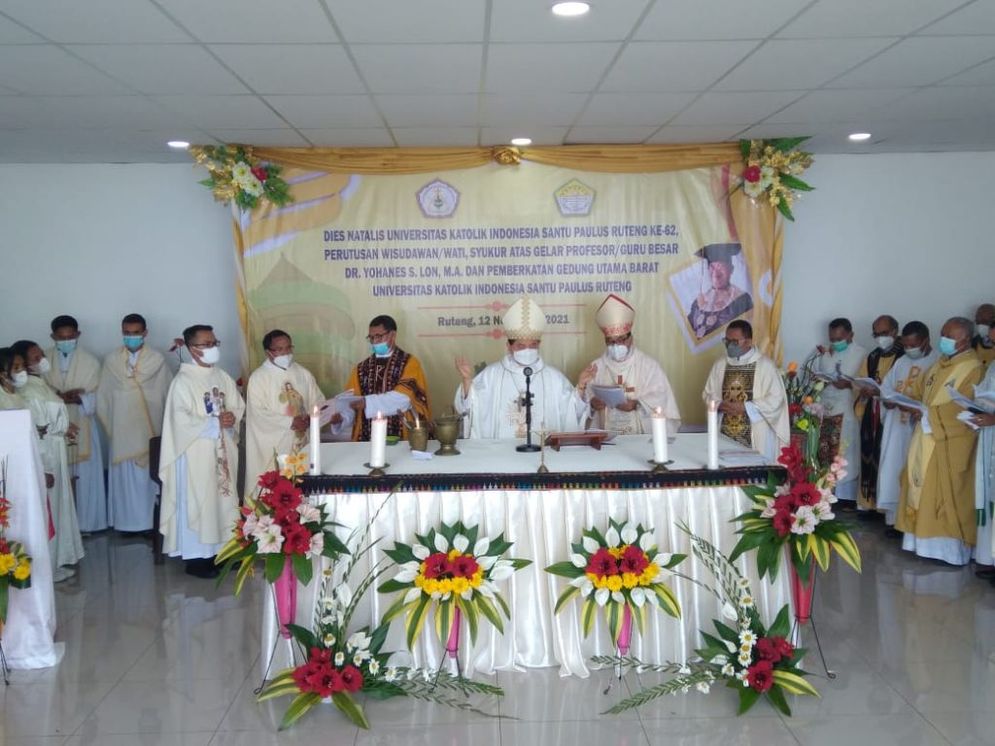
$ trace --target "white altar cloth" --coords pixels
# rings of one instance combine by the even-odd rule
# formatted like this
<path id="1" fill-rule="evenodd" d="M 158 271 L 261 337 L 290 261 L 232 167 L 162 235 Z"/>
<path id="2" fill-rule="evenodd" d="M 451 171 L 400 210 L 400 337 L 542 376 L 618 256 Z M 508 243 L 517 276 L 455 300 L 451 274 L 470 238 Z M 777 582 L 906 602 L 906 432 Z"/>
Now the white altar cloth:
<path id="1" fill-rule="evenodd" d="M 589 526 L 607 527 L 608 519 L 635 521 L 653 529 L 661 551 L 689 554 L 677 570 L 712 585 L 712 578 L 691 556 L 688 538 L 677 527 L 683 523 L 727 553 L 736 544 L 735 527 L 729 520 L 748 509 L 748 499 L 737 485 L 654 489 L 592 489 L 450 490 L 437 492 L 353 493 L 320 495 L 317 499 L 331 506 L 334 519 L 349 528 L 368 524 L 384 502 L 371 531 L 381 541 L 357 567 L 351 587 L 396 539 L 406 543 L 442 523 L 480 524 L 481 534 L 492 537 L 502 532 L 515 544 L 507 555 L 534 561 L 499 586 L 513 613 L 502 634 L 483 622 L 473 646 L 464 630 L 461 657 L 465 673 L 558 666 L 562 675 L 589 676 L 589 656 L 611 654 L 612 645 L 602 617 L 586 640 L 581 635 L 578 600 L 554 616 L 553 608 L 567 581 L 544 572 L 545 566 L 569 559 L 571 545 Z M 646 662 L 683 661 L 700 645 L 698 629 L 712 630 L 711 619 L 721 617 L 716 598 L 687 580 L 669 578 L 683 611 L 680 621 L 651 608 L 644 635 L 634 631 L 632 654 Z M 511 440 L 462 440 L 457 444 L 463 455 L 416 462 L 405 443 L 387 449 L 388 474 L 473 473 L 534 473 L 539 463 L 539 453 L 517 454 Z M 545 461 L 551 472 L 648 471 L 652 447 L 646 435 L 620 437 L 599 452 L 587 447 L 568 447 L 557 453 L 547 448 Z M 790 597 L 788 573 L 784 567 L 775 582 L 759 581 L 752 552 L 738 560 L 739 570 L 752 581 L 758 608 L 768 623 Z M 323 444 L 322 474 L 348 476 L 367 472 L 361 464 L 369 459 L 369 443 Z M 706 452 L 705 434 L 680 433 L 670 447 L 671 469 L 701 470 Z M 278 638 L 272 594 L 264 605 L 263 662 L 272 658 L 271 674 L 289 665 L 290 644 Z M 414 659 L 419 666 L 437 667 L 443 650 L 429 622 L 415 646 Z M 354 620 L 354 627 L 378 620 L 395 597 L 370 591 Z M 297 622 L 309 626 L 318 580 L 298 590 Z M 750 458 L 747 450 L 724 438 L 719 447 L 737 467 Z M 405 651 L 403 619 L 395 621 L 384 650 Z"/>

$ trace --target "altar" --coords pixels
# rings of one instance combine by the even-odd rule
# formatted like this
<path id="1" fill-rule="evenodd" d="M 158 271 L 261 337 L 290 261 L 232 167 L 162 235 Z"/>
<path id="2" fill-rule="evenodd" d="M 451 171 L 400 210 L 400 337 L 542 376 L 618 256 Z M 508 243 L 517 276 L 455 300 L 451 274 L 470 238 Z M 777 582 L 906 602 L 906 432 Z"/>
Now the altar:
<path id="1" fill-rule="evenodd" d="M 599 450 L 581 446 L 544 451 L 547 473 L 539 474 L 540 453 L 516 453 L 517 440 L 460 440 L 457 445 L 462 455 L 418 460 L 405 442 L 387 448 L 386 475 L 368 477 L 369 443 L 322 444 L 320 476 L 305 477 L 303 485 L 306 495 L 329 506 L 333 519 L 344 526 L 341 535 L 356 526 L 370 525 L 378 544 L 358 564 L 353 576 L 364 575 L 396 541 L 409 542 L 442 522 L 481 526 L 481 534 L 493 537 L 502 532 L 514 545 L 508 555 L 533 561 L 502 584 L 502 592 L 510 607 L 512 616 L 503 633 L 483 624 L 474 645 L 466 637 L 461 655 L 466 673 L 557 666 L 562 675 L 588 676 L 590 656 L 610 654 L 613 648 L 601 617 L 588 639 L 582 637 L 578 601 L 553 615 L 554 604 L 567 581 L 544 572 L 546 566 L 569 559 L 571 546 L 590 525 L 605 529 L 609 519 L 639 523 L 653 530 L 660 551 L 690 555 L 676 570 L 702 582 L 712 583 L 710 575 L 691 558 L 690 543 L 681 525 L 728 553 L 736 543 L 734 517 L 748 509 L 749 500 L 739 487 L 785 476 L 782 469 L 730 440 L 720 439 L 720 470 L 705 469 L 706 434 L 681 432 L 670 442 L 668 471 L 654 472 L 648 460 L 654 452 L 648 436 L 619 436 Z M 650 608 L 644 633 L 634 635 L 631 654 L 646 662 L 682 661 L 692 657 L 700 642 L 697 631 L 722 615 L 716 597 L 689 581 L 672 575 L 668 580 L 682 608 L 681 620 Z M 768 621 L 791 599 L 788 572 L 781 572 L 775 582 L 759 579 L 751 553 L 736 562 L 742 574 L 751 580 L 758 610 Z M 262 642 L 263 664 L 271 659 L 270 674 L 290 664 L 291 644 L 278 636 L 271 593 L 266 596 Z M 429 624 L 412 651 L 416 665 L 437 666 L 444 651 Z M 356 626 L 378 621 L 395 597 L 370 591 L 356 617 Z M 306 626 L 312 617 L 316 580 L 298 591 L 297 621 Z M 403 621 L 395 621 L 384 650 L 405 651 Z M 439 445 L 430 441 L 430 453 Z"/>

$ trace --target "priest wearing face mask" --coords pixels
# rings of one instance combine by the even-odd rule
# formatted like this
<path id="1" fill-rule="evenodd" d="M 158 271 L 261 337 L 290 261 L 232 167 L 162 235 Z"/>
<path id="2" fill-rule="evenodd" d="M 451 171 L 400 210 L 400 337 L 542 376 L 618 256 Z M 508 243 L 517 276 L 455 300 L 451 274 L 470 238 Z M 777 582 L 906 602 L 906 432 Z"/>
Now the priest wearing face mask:
<path id="1" fill-rule="evenodd" d="M 192 362 L 182 364 L 170 387 L 165 407 L 159 475 L 162 485 L 160 521 L 164 554 L 185 559 L 187 573 L 199 577 L 214 577 L 218 574 L 213 562 L 214 556 L 228 538 L 238 513 L 237 479 L 238 467 L 237 429 L 245 406 L 233 379 L 217 365 L 220 355 L 219 343 L 211 326 L 195 325 L 183 330 L 183 340 Z"/>
<path id="2" fill-rule="evenodd" d="M 858 388 L 856 392 L 855 415 L 860 427 L 860 453 L 861 459 L 858 509 L 862 511 L 862 516 L 869 516 L 876 507 L 877 475 L 880 457 L 883 428 L 880 403 L 872 388 Z M 872 323 L 872 335 L 876 343 L 861 364 L 857 377 L 871 378 L 880 384 L 895 363 L 904 353 L 898 338 L 899 328 L 898 320 L 889 315 L 881 315 Z"/>
<path id="3" fill-rule="evenodd" d="M 987 366 L 995 359 L 995 344 L 992 340 L 989 332 L 995 325 L 995 305 L 986 302 L 977 308 L 975 316 L 975 335 L 972 340 L 972 345 L 982 363 Z"/>
<path id="4" fill-rule="evenodd" d="M 597 371 L 591 384 L 621 387 L 624 391 L 626 401 L 611 408 L 594 395 L 592 386 L 588 385 L 585 391 L 585 398 L 590 404 L 592 411 L 591 426 L 623 434 L 640 434 L 652 432 L 650 417 L 659 408 L 667 420 L 668 432 L 675 435 L 681 425 L 681 415 L 666 375 L 657 361 L 635 347 L 632 333 L 635 311 L 626 301 L 612 293 L 602 303 L 595 314 L 595 320 L 605 339 L 605 352 L 592 365 Z"/>
<path id="5" fill-rule="evenodd" d="M 893 528 L 901 489 L 901 473 L 905 466 L 910 442 L 917 420 L 914 411 L 881 401 L 882 428 L 880 458 L 878 463 L 876 493 L 876 509 L 884 513 L 886 525 Z M 939 357 L 939 352 L 931 346 L 928 327 L 920 321 L 911 321 L 903 327 L 901 341 L 905 354 L 896 358 L 881 382 L 883 390 L 894 391 L 909 396 Z M 887 532 L 893 537 L 901 534 L 892 528 Z"/>
<path id="6" fill-rule="evenodd" d="M 322 407 L 325 399 L 312 374 L 294 360 L 293 343 L 290 334 L 275 328 L 264 336 L 262 344 L 267 359 L 250 376 L 247 389 L 246 422 L 246 468 L 245 491 L 250 495 L 255 491 L 259 475 L 274 468 L 274 454 L 286 454 L 300 451 L 308 447 L 310 414 L 314 406 Z"/>
<path id="7" fill-rule="evenodd" d="M 836 484 L 836 496 L 843 501 L 849 501 L 840 506 L 842 510 L 855 510 L 860 480 L 860 429 L 854 407 L 857 393 L 853 389 L 850 382 L 838 379 L 839 373 L 855 378 L 868 352 L 861 346 L 853 342 L 852 324 L 845 318 L 836 318 L 829 323 L 828 331 L 829 343 L 828 347 L 820 345 L 809 359 L 807 366 L 811 372 L 829 377 L 832 381 L 824 389 L 820 400 L 825 409 L 821 433 L 820 458 L 828 464 L 837 452 L 847 460 L 846 478 Z"/>
<path id="8" fill-rule="evenodd" d="M 939 346 L 940 358 L 908 393 L 928 407 L 927 413 L 915 428 L 910 445 L 895 526 L 904 533 L 903 548 L 920 556 L 943 561 L 953 565 L 965 565 L 970 561 L 976 540 L 975 485 L 974 460 L 977 432 L 958 418 L 963 409 L 953 402 L 947 385 L 969 398 L 974 398 L 974 387 L 984 376 L 984 368 L 970 342 L 975 327 L 968 318 L 953 317 L 943 325 Z"/>
<path id="9" fill-rule="evenodd" d="M 54 346 L 47 351 L 45 362 L 55 361 L 42 372 L 45 379 L 67 405 L 70 422 L 77 427 L 76 444 L 69 452 L 70 461 L 76 476 L 76 505 L 80 531 L 86 532 L 101 531 L 108 527 L 107 500 L 104 484 L 104 472 L 103 455 L 95 417 L 101 364 L 97 358 L 78 344 L 81 333 L 75 317 L 63 315 L 52 320 L 51 329 Z"/>
<path id="10" fill-rule="evenodd" d="M 786 394 L 779 371 L 770 359 L 762 355 L 753 345 L 752 327 L 747 321 L 737 320 L 729 324 L 725 333 L 726 356 L 715 361 L 707 380 L 703 394 L 704 401 L 718 401 L 721 418 L 720 432 L 727 437 L 753 449 L 774 464 L 780 453 L 780 449 L 788 445 L 790 434 L 790 424 Z"/>
<path id="11" fill-rule="evenodd" d="M 343 416 L 337 413 L 331 418 L 332 432 L 337 433 L 347 427 L 351 428 L 353 441 L 369 441 L 371 437 L 370 421 L 380 413 L 387 418 L 387 434 L 404 437 L 406 431 L 404 414 L 410 410 L 423 422 L 428 423 L 431 418 L 426 379 L 421 364 L 415 356 L 396 346 L 397 323 L 390 315 L 380 315 L 370 321 L 367 338 L 372 354 L 353 368 L 346 387 L 360 398 L 353 402 L 352 409 Z"/>
<path id="12" fill-rule="evenodd" d="M 590 411 L 584 397 L 585 389 L 598 370 L 595 364 L 581 372 L 576 389 L 560 371 L 545 364 L 540 355 L 541 338 L 546 324 L 545 314 L 536 302 L 526 297 L 518 300 L 509 308 L 502 320 L 507 342 L 506 354 L 500 361 L 490 364 L 474 377 L 472 363 L 461 357 L 456 358 L 456 367 L 462 381 L 455 394 L 454 405 L 456 411 L 468 415 L 469 438 L 522 438 L 526 437 L 525 384 L 525 369 L 531 369 L 530 390 L 532 394 L 532 426 L 534 430 L 570 432 L 582 431 Z"/>
<path id="13" fill-rule="evenodd" d="M 163 355 L 146 344 L 148 330 L 145 318 L 136 312 L 125 316 L 121 323 L 122 345 L 104 358 L 97 395 L 97 415 L 109 439 L 108 504 L 108 521 L 116 530 L 124 532 L 146 532 L 152 530 L 154 505 L 157 488 L 149 474 L 149 440 L 161 434 L 165 403 L 172 375 Z"/>

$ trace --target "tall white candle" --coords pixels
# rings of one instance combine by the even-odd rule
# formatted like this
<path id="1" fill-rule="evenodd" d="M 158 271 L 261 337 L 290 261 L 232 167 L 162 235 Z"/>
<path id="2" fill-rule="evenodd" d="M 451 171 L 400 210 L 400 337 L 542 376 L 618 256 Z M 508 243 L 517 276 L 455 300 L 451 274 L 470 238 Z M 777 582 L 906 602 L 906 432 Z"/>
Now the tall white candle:
<path id="1" fill-rule="evenodd" d="M 668 462 L 667 422 L 666 418 L 663 414 L 661 406 L 653 410 L 651 418 L 652 426 L 652 435 L 654 454 L 654 461 L 661 464 Z"/>
<path id="2" fill-rule="evenodd" d="M 377 412 L 376 417 L 371 420 L 371 452 L 369 464 L 371 468 L 379 468 L 385 465 L 386 442 L 387 430 L 387 421 L 381 412 Z"/>
<path id="3" fill-rule="evenodd" d="M 719 402 L 715 400 L 708 401 L 708 461 L 707 468 L 712 470 L 719 469 L 718 452 L 718 410 Z"/>
<path id="4" fill-rule="evenodd" d="M 315 405 L 310 416 L 309 431 L 309 473 L 313 476 L 321 475 L 320 454 L 320 434 L 319 407 Z"/>

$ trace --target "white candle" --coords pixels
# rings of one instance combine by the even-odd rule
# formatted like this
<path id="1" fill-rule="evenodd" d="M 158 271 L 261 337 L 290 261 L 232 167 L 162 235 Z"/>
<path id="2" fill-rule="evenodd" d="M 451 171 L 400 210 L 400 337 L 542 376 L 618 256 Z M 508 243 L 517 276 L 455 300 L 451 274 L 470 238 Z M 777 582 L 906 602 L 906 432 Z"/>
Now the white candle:
<path id="1" fill-rule="evenodd" d="M 659 464 L 666 463 L 668 459 L 667 424 L 666 417 L 663 415 L 662 408 L 658 407 L 652 413 L 651 419 L 652 425 L 652 432 L 654 455 L 654 461 Z"/>
<path id="2" fill-rule="evenodd" d="M 320 434 L 319 407 L 315 405 L 310 416 L 309 435 L 309 474 L 313 476 L 317 476 L 321 474 L 320 458 Z"/>
<path id="3" fill-rule="evenodd" d="M 387 421 L 381 412 L 377 412 L 376 417 L 371 420 L 371 452 L 369 464 L 371 468 L 382 468 L 385 464 L 386 443 L 387 429 Z"/>
<path id="4" fill-rule="evenodd" d="M 718 454 L 718 410 L 719 402 L 711 399 L 708 403 L 708 461 L 707 468 L 713 470 L 719 469 Z"/>

